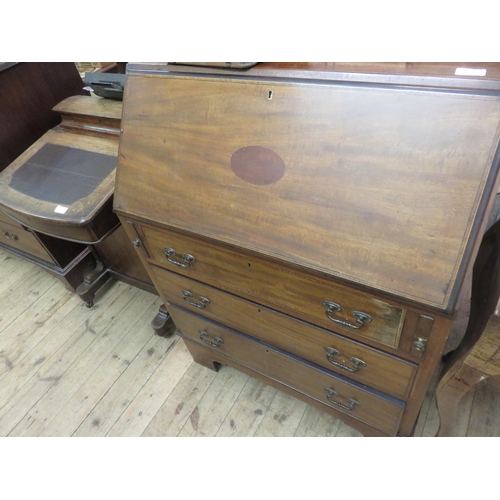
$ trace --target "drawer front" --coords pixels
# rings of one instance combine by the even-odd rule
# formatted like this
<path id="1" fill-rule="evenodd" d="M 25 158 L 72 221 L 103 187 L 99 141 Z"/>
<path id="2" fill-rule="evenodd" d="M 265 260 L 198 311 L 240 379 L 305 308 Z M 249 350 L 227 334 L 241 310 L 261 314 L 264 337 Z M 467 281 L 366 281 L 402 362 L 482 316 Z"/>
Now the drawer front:
<path id="1" fill-rule="evenodd" d="M 180 306 L 271 344 L 281 349 L 391 395 L 400 399 L 406 399 L 417 369 L 417 365 L 398 358 L 325 330 L 220 290 L 177 274 L 163 270 L 155 266 L 150 266 L 160 293 L 164 301 Z"/>
<path id="2" fill-rule="evenodd" d="M 215 350 L 239 363 L 265 375 L 356 419 L 361 421 L 391 435 L 396 435 L 405 405 L 402 402 L 373 391 L 368 390 L 337 375 L 331 374 L 326 371 L 277 350 L 266 344 L 257 342 L 246 336 L 238 333 L 223 326 L 169 304 L 169 310 L 181 335 L 191 340 Z"/>
<path id="3" fill-rule="evenodd" d="M 405 316 L 405 310 L 387 303 L 372 296 L 335 283 L 330 279 L 317 276 L 272 262 L 262 258 L 230 250 L 222 246 L 197 240 L 171 231 L 158 230 L 143 226 L 142 229 L 155 261 L 167 268 L 222 289 L 264 304 L 323 327 L 344 334 L 354 334 L 374 340 L 382 344 L 397 348 Z"/>
<path id="4" fill-rule="evenodd" d="M 10 225 L 15 224 L 15 223 L 11 217 L 10 217 L 6 214 L 0 209 L 0 223 L 4 222 Z"/>
<path id="5" fill-rule="evenodd" d="M 54 261 L 49 254 L 35 236 L 30 232 L 21 227 L 23 226 L 10 224 L 0 221 L 0 241 L 15 249 L 19 250 L 46 261 L 50 263 L 54 263 Z"/>

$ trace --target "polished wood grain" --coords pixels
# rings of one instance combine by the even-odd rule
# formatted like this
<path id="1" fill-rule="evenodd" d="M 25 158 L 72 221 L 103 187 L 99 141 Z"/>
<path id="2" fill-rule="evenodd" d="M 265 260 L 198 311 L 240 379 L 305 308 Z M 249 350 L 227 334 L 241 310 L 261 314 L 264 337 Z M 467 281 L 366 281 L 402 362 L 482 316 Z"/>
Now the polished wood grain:
<path id="1" fill-rule="evenodd" d="M 499 140 L 500 99 L 493 95 L 370 88 L 358 86 L 312 85 L 248 80 L 128 75 L 115 209 L 160 222 L 168 220 L 170 225 L 317 270 L 342 279 L 447 311 L 454 308 L 463 274 L 473 249 L 467 242 L 484 217 L 485 201 L 490 198 L 497 167 L 494 157 Z M 284 176 L 274 184 L 258 185 L 240 180 L 229 167 L 230 159 L 236 151 L 249 146 L 265 147 L 281 157 L 286 167 Z M 142 183 L 151 177 L 156 181 L 147 187 Z M 151 194 L 147 198 L 141 195 L 143 188 Z M 159 176 L 157 164 L 164 165 Z"/>
<path id="2" fill-rule="evenodd" d="M 324 404 L 335 410 L 344 413 L 390 435 L 396 435 L 404 406 L 401 401 L 393 400 L 350 383 L 348 379 L 336 376 L 320 371 L 312 365 L 301 363 L 282 352 L 275 350 L 270 346 L 257 343 L 232 331 L 221 325 L 214 323 L 175 307 L 170 308 L 171 313 L 180 335 L 205 347 L 200 337 L 200 331 L 205 331 L 208 335 L 205 340 L 214 344 L 217 338 L 222 341 L 218 347 L 209 346 L 207 350 L 214 350 L 241 365 L 245 366 Z M 338 395 L 328 400 L 325 389 L 334 390 Z M 335 405 L 336 401 L 344 406 Z M 211 354 L 206 354 L 208 360 Z M 221 358 L 215 358 L 218 363 Z M 357 404 L 350 402 L 354 400 Z"/>
<path id="3" fill-rule="evenodd" d="M 59 203 L 50 201 L 40 200 L 18 191 L 10 187 L 14 174 L 32 157 L 46 145 L 61 146 L 77 150 L 102 154 L 112 158 L 117 157 L 118 145 L 117 137 L 111 136 L 103 136 L 99 137 L 59 132 L 55 130 L 50 130 L 40 139 L 11 164 L 2 174 L 2 181 L 0 185 L 0 205 L 2 210 L 30 228 L 55 236 L 60 236 L 78 241 L 95 242 L 102 238 L 112 229 L 118 225 L 118 220 L 111 210 L 115 176 L 114 168 L 93 191 L 70 205 L 65 213 L 54 212 Z M 57 193 L 57 184 L 53 187 Z M 61 206 L 67 206 L 64 202 Z"/>
<path id="4" fill-rule="evenodd" d="M 84 117 L 94 120 L 99 124 L 99 119 L 105 119 L 110 120 L 113 125 L 112 128 L 115 129 L 115 133 L 119 133 L 119 127 L 122 115 L 122 102 L 114 100 L 95 97 L 88 98 L 84 96 L 75 95 L 67 98 L 56 104 L 53 109 L 56 112 L 60 113 L 62 121 L 60 125 L 65 126 L 70 120 L 72 125 L 77 117 L 79 121 Z"/>
<path id="5" fill-rule="evenodd" d="M 179 317 L 176 303 L 202 311 L 201 321 L 209 323 L 210 298 L 203 295 L 213 287 L 262 307 L 331 333 L 398 358 L 414 369 L 409 378 L 403 376 L 404 401 L 395 402 L 383 387 L 380 392 L 346 374 L 345 381 L 349 387 L 363 388 L 400 408 L 392 417 L 379 418 L 377 404 L 369 405 L 362 423 L 348 414 L 355 410 L 344 405 L 343 420 L 367 435 L 413 435 L 459 305 L 467 294 L 466 285 L 499 184 L 500 83 L 493 74 L 484 79 L 451 76 L 448 68 L 422 77 L 403 68 L 369 73 L 306 63 L 268 64 L 242 71 L 147 64 L 130 69 L 126 92 L 114 209 L 130 224 L 126 232 L 164 299 L 189 278 L 194 290 L 181 288 L 182 297 L 173 298 L 166 306 Z M 198 338 L 191 328 L 187 344 L 195 360 L 208 368 L 230 365 L 308 403 L 325 409 L 315 381 L 326 375 L 337 380 L 345 378 L 315 361 L 300 342 L 289 347 L 274 347 L 286 334 L 261 332 L 249 309 L 236 320 L 241 304 L 228 311 L 230 300 L 213 315 L 215 333 Z M 374 319 L 357 329 L 346 323 L 361 311 Z M 235 351 L 224 354 L 226 343 L 219 334 L 239 339 Z M 266 365 L 266 347 L 278 357 Z M 165 270 L 174 272 L 172 291 Z M 180 330 L 192 320 L 178 319 Z M 290 337 L 299 338 L 292 327 Z M 184 436 L 197 430 L 187 428 Z M 302 373 L 305 366 L 314 372 Z"/>
<path id="6" fill-rule="evenodd" d="M 155 337 L 145 318 L 133 327 L 134 335 L 142 339 L 142 347 L 133 359 L 113 358 L 114 349 L 103 355 L 105 345 L 101 343 L 91 352 L 105 363 L 130 361 L 122 372 L 115 371 L 113 377 L 104 377 L 100 384 L 97 375 L 86 388 L 99 387 L 101 399 L 92 401 L 93 408 L 86 407 L 76 430 L 72 434 L 70 427 L 77 425 L 76 419 L 60 432 L 66 436 L 146 436 L 151 437 L 187 435 L 214 436 L 359 437 L 362 433 L 311 403 L 306 403 L 289 394 L 287 388 L 274 386 L 244 372 L 243 388 L 238 375 L 242 369 L 225 366 L 216 372 L 194 362 L 182 339 L 175 335 L 154 345 Z M 2 435 L 16 435 L 14 428 L 25 436 L 38 436 L 68 403 L 75 410 L 74 399 L 65 396 L 66 391 L 51 392 L 54 397 L 49 404 L 48 397 L 34 408 L 50 386 L 56 385 L 71 375 L 71 363 L 57 363 L 64 351 L 72 351 L 63 358 L 84 367 L 82 376 L 73 379 L 76 386 L 72 391 L 75 395 L 86 383 L 95 367 L 84 354 L 87 347 L 103 335 L 116 339 L 116 348 L 120 346 L 120 327 L 112 316 L 122 315 L 132 325 L 136 320 L 130 302 L 150 293 L 140 290 L 134 295 L 124 282 L 112 281 L 91 310 L 86 308 L 79 298 L 67 291 L 61 283 L 34 264 L 0 249 L 0 403 Z M 453 436 L 500 436 L 500 420 L 497 409 L 499 394 L 498 385 L 494 379 L 475 386 L 462 401 L 458 421 L 451 431 Z M 433 436 L 437 429 L 434 393 L 436 383 L 431 383 L 415 429 L 415 436 Z M 151 295 L 155 308 L 163 302 L 160 298 Z M 231 384 L 231 391 L 223 391 L 226 383 Z"/>
<path id="7" fill-rule="evenodd" d="M 169 63 L 130 63 L 127 67 L 127 73 L 134 74 L 154 73 L 163 75 L 174 74 L 191 74 L 224 76 L 263 79 L 290 78 L 302 81 L 330 81 L 370 84 L 377 84 L 406 87 L 422 88 L 496 91 L 500 90 L 500 63 L 495 62 L 333 62 L 262 62 L 249 69 L 214 68 L 186 66 L 182 67 Z M 480 75 L 457 75 L 457 68 L 465 68 L 471 70 L 483 70 Z"/>
<path id="8" fill-rule="evenodd" d="M 0 241 L 16 249 L 27 253 L 45 261 L 55 264 L 55 262 L 48 251 L 42 245 L 35 235 L 28 231 L 20 225 L 15 223 L 10 224 L 0 221 Z"/>
<path id="9" fill-rule="evenodd" d="M 60 114 L 62 122 L 46 133 L 3 172 L 0 181 L 0 206 L 3 210 L 0 215 L 0 221 L 10 225 L 0 243 L 7 242 L 10 246 L 2 245 L 19 256 L 36 263 L 65 283 L 69 290 L 79 293 L 86 303 L 91 304 L 94 299 L 96 289 L 112 277 L 155 292 L 154 287 L 137 255 L 124 239 L 118 220 L 112 209 L 112 201 L 121 116 L 122 103 L 94 97 L 75 95 L 62 100 L 54 108 L 54 113 Z M 53 211 L 57 205 L 67 206 L 66 212 L 60 214 Z M 91 251 L 87 243 L 94 244 L 98 241 L 102 242 Z M 17 228 L 15 234 L 10 226 Z M 33 228 L 28 232 L 25 227 Z"/>
<path id="10" fill-rule="evenodd" d="M 66 99 L 54 107 L 54 111 L 60 112 L 62 120 L 57 129 L 81 134 L 100 136 L 104 135 L 119 136 L 122 111 L 122 102 L 109 99 L 94 97 L 89 99 L 82 96 L 74 96 Z"/>
<path id="11" fill-rule="evenodd" d="M 145 244 L 155 259 L 151 262 L 161 264 L 169 269 L 228 291 L 270 306 L 337 332 L 351 334 L 397 348 L 405 316 L 405 309 L 368 294 L 352 290 L 321 276 L 314 276 L 301 270 L 290 268 L 280 263 L 267 260 L 259 256 L 236 251 L 212 242 L 200 241 L 172 231 L 155 229 L 141 224 Z M 353 315 L 353 311 L 361 311 L 369 315 L 373 319 L 359 328 L 350 327 L 334 321 L 327 316 L 324 301 L 331 301 L 342 306 L 342 311 L 329 314 L 334 318 L 348 323 L 356 327 L 360 326 Z M 185 268 L 178 265 L 183 264 L 183 254 L 191 255 L 197 260 Z M 173 248 L 177 255 L 169 258 L 165 253 L 165 248 Z"/>
<path id="12" fill-rule="evenodd" d="M 417 365 L 362 344 L 283 314 L 259 304 L 245 300 L 204 284 L 155 267 L 151 267 L 161 296 L 165 303 L 170 303 L 182 307 L 216 321 L 223 317 L 226 326 L 247 334 L 333 371 L 341 374 L 403 400 L 407 397 L 417 369 Z M 199 304 L 199 297 L 206 297 L 211 302 L 201 309 L 184 300 L 183 289 L 193 293 L 192 303 Z M 356 365 L 352 358 L 358 359 L 366 364 L 355 372 Z M 336 349 L 340 354 L 328 356 L 327 348 Z"/>
<path id="13" fill-rule="evenodd" d="M 155 292 L 154 286 L 145 268 L 129 240 L 124 230 L 122 225 L 121 225 L 106 238 L 94 245 L 94 249 L 97 254 L 112 273 L 122 279 L 130 279 L 135 281 L 136 286 L 143 284 L 151 291 Z"/>
<path id="14" fill-rule="evenodd" d="M 46 132 L 60 123 L 61 116 L 51 108 L 69 96 L 89 96 L 88 92 L 83 90 L 83 83 L 73 63 L 14 63 L 2 65 L 0 69 L 0 138 L 0 171 L 4 170 Z M 8 239 L 1 233 L 0 245 L 11 253 L 36 263 L 61 280 L 68 289 L 75 291 L 89 265 L 96 265 L 87 248 L 30 232 L 2 212 L 0 220 L 16 228 L 14 232 L 10 226 L 7 231 L 9 235 L 13 232 L 17 239 Z"/>

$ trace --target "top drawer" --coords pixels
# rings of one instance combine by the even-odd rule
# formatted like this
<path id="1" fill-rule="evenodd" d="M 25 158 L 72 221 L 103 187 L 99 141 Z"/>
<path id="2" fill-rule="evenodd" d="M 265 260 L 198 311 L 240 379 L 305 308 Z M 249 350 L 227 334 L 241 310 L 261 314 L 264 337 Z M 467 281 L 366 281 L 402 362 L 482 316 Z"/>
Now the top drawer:
<path id="1" fill-rule="evenodd" d="M 355 334 L 394 348 L 398 346 L 400 336 L 405 316 L 405 310 L 366 294 L 335 283 L 330 279 L 320 277 L 263 259 L 259 257 L 232 250 L 217 244 L 197 240 L 171 231 L 154 229 L 146 226 L 141 226 L 150 251 L 156 262 L 166 268 L 219 288 L 256 301 L 331 330 L 346 334 Z"/>

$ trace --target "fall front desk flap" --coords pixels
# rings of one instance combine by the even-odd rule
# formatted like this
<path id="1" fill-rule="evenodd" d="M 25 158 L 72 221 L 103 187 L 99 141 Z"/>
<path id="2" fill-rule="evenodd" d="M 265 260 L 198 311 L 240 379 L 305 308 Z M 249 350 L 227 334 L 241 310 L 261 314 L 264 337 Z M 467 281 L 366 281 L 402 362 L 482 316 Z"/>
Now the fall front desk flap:
<path id="1" fill-rule="evenodd" d="M 254 250 L 354 283 L 442 310 L 452 310 L 489 199 L 493 192 L 499 162 L 495 158 L 499 141 L 500 95 L 467 91 L 316 82 L 267 81 L 251 79 L 131 74 L 127 80 L 114 209 L 216 239 L 244 249 Z"/>

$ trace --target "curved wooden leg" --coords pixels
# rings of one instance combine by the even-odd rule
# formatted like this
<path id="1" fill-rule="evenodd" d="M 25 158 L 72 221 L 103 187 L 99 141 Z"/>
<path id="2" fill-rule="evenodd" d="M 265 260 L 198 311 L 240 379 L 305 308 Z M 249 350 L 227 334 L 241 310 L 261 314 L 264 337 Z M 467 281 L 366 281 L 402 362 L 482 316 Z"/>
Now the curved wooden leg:
<path id="1" fill-rule="evenodd" d="M 450 368 L 441 379 L 436 390 L 436 401 L 440 422 L 440 426 L 436 435 L 439 437 L 448 437 L 452 436 L 459 437 L 454 434 L 459 408 L 459 404 L 465 395 L 478 383 L 489 376 L 481 371 L 460 362 Z"/>
<path id="2" fill-rule="evenodd" d="M 94 300 L 96 293 L 111 277 L 107 269 L 101 261 L 97 261 L 95 269 L 85 274 L 83 282 L 77 287 L 76 292 L 89 308 L 93 306 Z"/>

